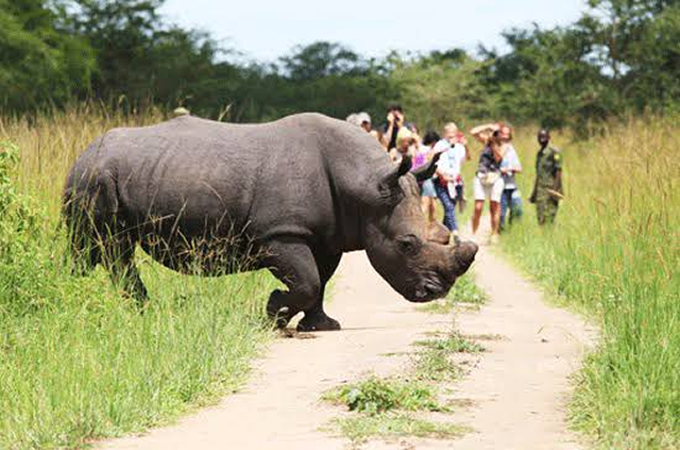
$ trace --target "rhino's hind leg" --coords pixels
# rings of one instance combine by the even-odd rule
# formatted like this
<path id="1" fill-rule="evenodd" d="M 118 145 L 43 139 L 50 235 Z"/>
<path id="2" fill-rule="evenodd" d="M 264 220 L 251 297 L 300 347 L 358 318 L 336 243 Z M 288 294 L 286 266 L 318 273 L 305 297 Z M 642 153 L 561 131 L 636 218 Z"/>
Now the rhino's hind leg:
<path id="1" fill-rule="evenodd" d="M 297 331 L 327 331 L 340 330 L 341 326 L 339 322 L 326 314 L 323 308 L 323 304 L 325 292 L 325 288 L 328 282 L 337 268 L 342 255 L 325 256 L 317 259 L 317 262 L 321 285 L 319 295 L 317 301 L 310 309 L 306 310 L 304 318 L 298 322 Z"/>
<path id="2" fill-rule="evenodd" d="M 148 299 L 148 293 L 142 281 L 137 267 L 134 260 L 135 243 L 128 239 L 122 239 L 115 242 L 109 242 L 106 246 L 106 254 L 105 263 L 110 272 L 113 283 L 121 287 L 126 294 L 135 299 L 140 308 L 144 307 Z"/>

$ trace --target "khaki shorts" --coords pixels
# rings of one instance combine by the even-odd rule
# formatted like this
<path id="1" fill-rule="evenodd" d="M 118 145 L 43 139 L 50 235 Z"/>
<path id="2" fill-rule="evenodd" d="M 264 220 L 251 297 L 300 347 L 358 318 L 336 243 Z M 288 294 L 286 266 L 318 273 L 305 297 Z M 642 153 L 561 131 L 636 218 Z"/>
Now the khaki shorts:
<path id="1" fill-rule="evenodd" d="M 473 183 L 473 188 L 475 200 L 482 201 L 489 199 L 490 201 L 500 203 L 504 187 L 504 182 L 502 177 L 498 177 L 498 180 L 492 185 L 484 185 L 479 178 L 475 176 Z"/>

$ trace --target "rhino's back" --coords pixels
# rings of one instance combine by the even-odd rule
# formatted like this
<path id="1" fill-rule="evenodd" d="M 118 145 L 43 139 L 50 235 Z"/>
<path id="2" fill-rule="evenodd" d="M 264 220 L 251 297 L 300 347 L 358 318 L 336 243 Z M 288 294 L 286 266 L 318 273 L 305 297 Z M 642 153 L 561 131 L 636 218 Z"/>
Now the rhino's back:
<path id="1" fill-rule="evenodd" d="M 125 218 L 129 225 L 143 232 L 176 229 L 186 237 L 219 229 L 221 233 L 245 230 L 260 235 L 290 228 L 291 232 L 311 232 L 331 229 L 334 220 L 325 164 L 319 142 L 323 135 L 324 120 L 330 119 L 309 115 L 309 117 L 294 117 L 267 124 L 249 125 L 226 124 L 190 117 L 183 117 L 149 127 L 115 129 L 96 140 L 76 162 L 68 182 L 72 186 L 84 180 L 112 178 L 116 186 L 117 213 Z"/>

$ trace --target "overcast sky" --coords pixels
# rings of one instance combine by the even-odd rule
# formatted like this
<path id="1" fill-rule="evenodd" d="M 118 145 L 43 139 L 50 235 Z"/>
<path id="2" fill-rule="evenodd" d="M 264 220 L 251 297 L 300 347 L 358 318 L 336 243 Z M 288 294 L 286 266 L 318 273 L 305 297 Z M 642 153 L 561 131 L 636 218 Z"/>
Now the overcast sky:
<path id="1" fill-rule="evenodd" d="M 585 8 L 585 0 L 417 0 L 407 1 L 359 0 L 323 1 L 319 0 L 287 0 L 279 1 L 245 0 L 167 0 L 162 10 L 171 21 L 183 25 L 208 31 L 225 45 L 245 53 L 246 57 L 264 61 L 271 61 L 288 52 L 298 44 L 306 44 L 319 40 L 340 42 L 365 56 L 384 56 L 391 50 L 431 51 L 460 47 L 474 52 L 479 43 L 503 50 L 502 30 L 514 27 L 529 27 L 534 21 L 543 27 L 568 24 L 576 20 Z"/>

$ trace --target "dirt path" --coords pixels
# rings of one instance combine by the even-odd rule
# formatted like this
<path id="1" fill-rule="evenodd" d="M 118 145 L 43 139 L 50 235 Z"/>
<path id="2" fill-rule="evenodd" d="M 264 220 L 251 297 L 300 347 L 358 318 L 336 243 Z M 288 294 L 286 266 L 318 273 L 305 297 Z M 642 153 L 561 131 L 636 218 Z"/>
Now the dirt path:
<path id="1" fill-rule="evenodd" d="M 344 449 L 348 442 L 319 431 L 338 411 L 319 402 L 320 393 L 344 381 L 360 379 L 367 374 L 389 375 L 401 369 L 406 357 L 385 355 L 409 351 L 411 343 L 428 331 L 451 330 L 451 316 L 421 313 L 397 294 L 374 272 L 363 253 L 353 253 L 344 256 L 328 311 L 344 325 L 344 331 L 322 334 L 306 339 L 279 339 L 272 346 L 266 357 L 256 363 L 256 370 L 243 392 L 227 397 L 217 406 L 205 409 L 173 426 L 154 430 L 144 436 L 114 440 L 102 444 L 102 449 L 324 449 Z M 490 351 L 482 355 L 469 376 L 457 385 L 456 397 L 474 400 L 472 408 L 452 416 L 453 421 L 471 426 L 475 431 L 456 441 L 448 442 L 408 439 L 392 443 L 372 442 L 363 448 L 551 449 L 578 449 L 565 429 L 563 403 L 569 388 L 567 377 L 577 366 L 587 334 L 583 324 L 574 316 L 543 304 L 538 293 L 499 259 L 482 250 L 476 268 L 480 284 L 491 294 L 491 300 L 480 312 L 459 314 L 455 325 L 466 334 L 500 334 L 506 339 L 484 343 Z"/>

